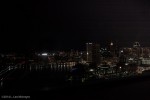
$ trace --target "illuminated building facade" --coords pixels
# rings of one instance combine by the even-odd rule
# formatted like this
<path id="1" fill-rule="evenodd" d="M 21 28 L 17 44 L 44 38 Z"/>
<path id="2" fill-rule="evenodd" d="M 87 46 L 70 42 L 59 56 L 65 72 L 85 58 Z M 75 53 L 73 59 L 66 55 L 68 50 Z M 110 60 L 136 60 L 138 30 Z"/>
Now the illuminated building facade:
<path id="1" fill-rule="evenodd" d="M 133 53 L 132 51 L 134 58 L 138 58 L 141 57 L 141 47 L 139 42 L 135 42 L 133 45 Z"/>
<path id="2" fill-rule="evenodd" d="M 87 59 L 87 62 L 90 63 L 94 63 L 99 64 L 100 62 L 100 45 L 95 43 L 86 43 Z"/>
<path id="3" fill-rule="evenodd" d="M 108 48 L 108 50 L 109 50 L 112 57 L 117 57 L 118 55 L 119 50 L 117 46 L 117 45 L 112 42 L 111 42 Z"/>
<path id="4" fill-rule="evenodd" d="M 93 49 L 92 51 L 93 43 L 86 43 L 86 47 L 87 55 L 87 62 L 92 62 L 92 56 L 93 52 L 92 54 Z"/>
<path id="5" fill-rule="evenodd" d="M 134 42 L 133 45 L 134 46 L 130 48 L 128 47 L 121 49 L 123 50 L 123 54 L 122 54 L 125 58 L 127 63 L 135 63 L 139 65 L 142 64 L 149 64 L 150 62 L 149 63 L 150 59 L 149 61 L 150 57 L 150 47 L 141 47 L 140 43 L 138 42 Z"/>
<path id="6" fill-rule="evenodd" d="M 131 58 L 141 58 L 139 57 L 148 58 L 150 57 L 150 47 L 141 47 L 139 43 L 137 42 L 134 43 L 132 48 L 123 48 L 123 54 Z"/>

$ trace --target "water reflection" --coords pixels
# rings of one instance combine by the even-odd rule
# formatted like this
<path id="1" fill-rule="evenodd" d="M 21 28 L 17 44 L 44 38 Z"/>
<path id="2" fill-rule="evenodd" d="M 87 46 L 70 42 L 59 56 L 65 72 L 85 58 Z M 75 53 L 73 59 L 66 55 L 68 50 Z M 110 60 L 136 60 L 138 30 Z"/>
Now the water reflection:
<path id="1" fill-rule="evenodd" d="M 71 71 L 72 68 L 74 64 L 70 63 L 49 63 L 51 64 L 43 65 L 36 64 L 32 65 L 34 64 L 30 65 L 21 65 L 17 68 L 24 70 L 26 70 L 26 69 L 30 71 L 30 72 L 35 71 L 41 71 L 46 69 L 47 70 L 57 72 L 67 71 Z"/>
<path id="2" fill-rule="evenodd" d="M 3 79 L 2 77 L 0 81 L 1 81 L 0 85 L 1 84 L 0 86 L 3 87 Z"/>
<path id="3" fill-rule="evenodd" d="M 3 87 L 3 81 L 1 81 L 1 87 Z"/>
<path id="4" fill-rule="evenodd" d="M 30 70 L 31 72 L 32 68 L 30 65 Z"/>

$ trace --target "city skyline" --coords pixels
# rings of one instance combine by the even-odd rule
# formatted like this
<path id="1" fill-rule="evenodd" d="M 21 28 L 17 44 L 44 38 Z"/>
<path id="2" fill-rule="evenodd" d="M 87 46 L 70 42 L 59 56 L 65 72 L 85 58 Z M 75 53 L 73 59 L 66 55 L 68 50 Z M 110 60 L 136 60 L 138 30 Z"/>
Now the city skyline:
<path id="1" fill-rule="evenodd" d="M 149 92 L 150 84 L 149 86 L 150 80 L 150 1 L 146 0 L 45 0 L 32 0 L 8 1 L 4 0 L 1 4 L 0 38 L 0 95 L 2 99 L 11 98 L 29 98 L 45 99 L 45 98 L 57 100 L 63 99 L 68 100 L 76 100 L 80 99 L 87 100 L 126 100 L 130 99 L 132 100 L 150 98 Z"/>
<path id="2" fill-rule="evenodd" d="M 56 47 L 51 46 L 53 45 L 46 46 L 46 45 L 38 47 L 36 46 L 38 45 L 34 45 L 32 48 L 31 45 L 27 47 L 27 46 L 17 48 L 15 47 L 1 48 L 0 51 L 2 53 L 20 53 L 35 52 L 42 52 L 57 51 L 69 51 L 73 50 L 84 51 L 86 50 L 86 44 L 88 43 L 92 43 L 97 44 L 101 47 L 99 48 L 109 48 L 109 46 L 113 45 L 115 47 L 119 49 L 127 47 L 128 49 L 128 47 L 130 48 L 134 47 L 135 43 L 139 43 L 141 47 L 150 47 L 149 45 L 145 45 L 146 43 L 143 45 L 141 42 L 137 41 L 131 42 L 127 42 L 130 44 L 126 44 L 126 42 L 124 45 L 120 45 L 123 44 L 118 42 L 113 41 L 109 41 L 105 42 L 101 42 L 103 43 L 95 42 L 86 42 L 81 44 L 80 42 L 79 45 L 71 44 L 69 47 L 67 44 L 65 45 L 66 44 L 62 45 L 57 45 L 55 44 Z"/>

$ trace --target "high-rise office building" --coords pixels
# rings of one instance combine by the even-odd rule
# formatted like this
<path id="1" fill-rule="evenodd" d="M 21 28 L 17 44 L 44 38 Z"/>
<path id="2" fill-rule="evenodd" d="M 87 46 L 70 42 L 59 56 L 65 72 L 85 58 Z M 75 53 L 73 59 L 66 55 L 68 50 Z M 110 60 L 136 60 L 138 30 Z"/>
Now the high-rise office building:
<path id="1" fill-rule="evenodd" d="M 87 59 L 87 62 L 92 63 L 94 63 L 99 64 L 100 62 L 100 45 L 95 43 L 86 43 Z"/>
<path id="2" fill-rule="evenodd" d="M 86 43 L 86 47 L 87 57 L 87 62 L 92 62 L 92 56 L 93 52 L 92 54 L 93 49 L 92 51 L 93 43 Z"/>
<path id="3" fill-rule="evenodd" d="M 140 57 L 142 52 L 140 51 L 142 51 L 141 48 L 140 43 L 138 42 L 134 42 L 133 47 L 133 52 L 132 52 L 135 58 L 139 58 Z"/>
<path id="4" fill-rule="evenodd" d="M 111 42 L 108 49 L 109 49 L 111 56 L 113 57 L 116 55 L 116 51 L 115 53 L 116 49 L 113 42 Z"/>
<path id="5" fill-rule="evenodd" d="M 109 53 L 109 57 L 118 57 L 119 55 L 119 48 L 116 41 L 115 43 L 111 42 L 110 42 L 110 43 L 107 48 L 107 49 Z"/>

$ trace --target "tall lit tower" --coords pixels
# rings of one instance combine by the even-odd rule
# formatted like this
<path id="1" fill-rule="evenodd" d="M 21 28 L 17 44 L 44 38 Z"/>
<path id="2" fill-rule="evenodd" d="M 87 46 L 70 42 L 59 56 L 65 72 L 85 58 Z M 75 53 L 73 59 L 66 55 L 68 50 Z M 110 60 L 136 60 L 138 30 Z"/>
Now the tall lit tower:
<path id="1" fill-rule="evenodd" d="M 133 51 L 134 57 L 135 57 L 139 58 L 141 55 L 141 46 L 139 42 L 134 42 L 133 45 Z"/>
<path id="2" fill-rule="evenodd" d="M 86 43 L 86 47 L 87 57 L 87 62 L 92 62 L 92 51 L 93 43 Z"/>
<path id="3" fill-rule="evenodd" d="M 111 54 L 112 57 L 114 57 L 118 56 L 119 49 L 116 43 L 114 44 L 112 41 L 109 45 L 109 50 Z"/>
<path id="4" fill-rule="evenodd" d="M 99 64 L 100 62 L 100 45 L 95 43 L 86 43 L 87 59 L 87 62 L 92 63 L 94 63 Z"/>
<path id="5" fill-rule="evenodd" d="M 115 52 L 114 48 L 115 50 L 114 45 L 112 41 L 109 46 L 109 50 L 110 50 L 112 56 L 116 55 L 114 54 Z"/>

